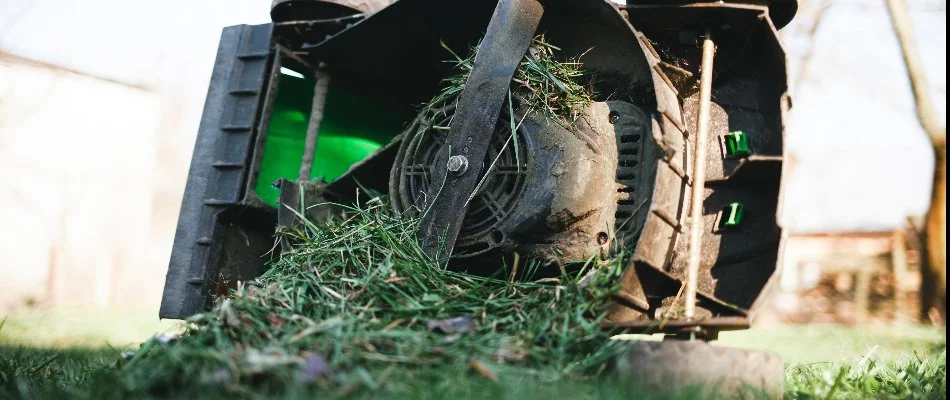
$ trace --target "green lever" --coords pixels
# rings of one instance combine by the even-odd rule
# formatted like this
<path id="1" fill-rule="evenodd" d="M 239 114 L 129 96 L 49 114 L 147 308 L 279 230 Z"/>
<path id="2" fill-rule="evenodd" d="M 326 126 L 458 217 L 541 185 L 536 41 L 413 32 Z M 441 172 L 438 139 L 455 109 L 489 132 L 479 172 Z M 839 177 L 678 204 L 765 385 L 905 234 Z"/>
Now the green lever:
<path id="1" fill-rule="evenodd" d="M 723 211 L 724 218 L 722 226 L 727 229 L 734 229 L 739 227 L 743 221 L 744 207 L 743 203 L 739 202 L 733 202 L 726 207 Z"/>
<path id="2" fill-rule="evenodd" d="M 748 136 L 742 131 L 737 131 L 728 134 L 725 136 L 727 155 L 731 157 L 741 158 L 749 156 L 751 153 L 748 140 Z"/>

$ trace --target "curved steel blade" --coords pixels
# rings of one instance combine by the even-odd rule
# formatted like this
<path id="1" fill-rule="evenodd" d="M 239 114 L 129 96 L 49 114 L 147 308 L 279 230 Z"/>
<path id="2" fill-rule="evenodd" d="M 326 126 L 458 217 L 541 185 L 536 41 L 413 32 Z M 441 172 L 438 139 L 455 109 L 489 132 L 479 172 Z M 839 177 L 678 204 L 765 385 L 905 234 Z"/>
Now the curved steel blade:
<path id="1" fill-rule="evenodd" d="M 446 143 L 435 162 L 432 177 L 433 184 L 427 196 L 431 201 L 425 205 L 420 230 L 423 247 L 427 254 L 435 259 L 450 256 L 467 210 L 467 201 L 476 186 L 484 167 L 484 161 L 492 135 L 511 82 L 517 68 L 530 46 L 543 14 L 543 8 L 537 0 L 499 0 L 484 38 L 479 46 L 471 73 L 461 94 Z M 468 168 L 461 173 L 449 173 L 446 166 L 450 156 L 463 156 L 468 162 Z"/>

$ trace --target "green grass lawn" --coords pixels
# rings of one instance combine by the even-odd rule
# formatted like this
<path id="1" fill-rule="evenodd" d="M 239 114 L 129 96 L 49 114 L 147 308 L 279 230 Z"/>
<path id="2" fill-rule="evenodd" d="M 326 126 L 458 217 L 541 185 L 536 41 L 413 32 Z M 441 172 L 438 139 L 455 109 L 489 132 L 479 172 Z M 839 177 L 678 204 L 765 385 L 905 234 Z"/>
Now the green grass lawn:
<path id="1" fill-rule="evenodd" d="M 728 346 L 771 351 L 781 355 L 787 364 L 830 363 L 846 363 L 868 355 L 875 359 L 888 362 L 897 361 L 917 354 L 924 355 L 931 354 L 942 350 L 946 341 L 946 330 L 917 325 L 871 326 L 803 325 L 773 325 L 758 327 L 752 330 L 721 333 L 719 343 Z"/>

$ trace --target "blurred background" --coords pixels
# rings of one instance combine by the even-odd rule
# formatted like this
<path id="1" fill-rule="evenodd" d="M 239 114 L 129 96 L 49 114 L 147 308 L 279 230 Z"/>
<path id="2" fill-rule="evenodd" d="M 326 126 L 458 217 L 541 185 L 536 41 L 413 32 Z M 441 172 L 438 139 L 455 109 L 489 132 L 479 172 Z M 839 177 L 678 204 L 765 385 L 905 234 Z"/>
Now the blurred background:
<path id="1" fill-rule="evenodd" d="M 221 29 L 227 25 L 269 23 L 269 0 L 225 0 L 138 2 L 111 0 L 5 0 L 0 3 L 0 224 L 0 316 L 10 316 L 0 335 L 45 346 L 128 344 L 172 325 L 158 321 L 157 313 L 184 184 Z M 919 321 L 920 253 L 915 227 L 929 208 L 934 161 L 932 148 L 915 114 L 914 99 L 884 0 L 801 0 L 799 15 L 782 33 L 789 57 L 794 106 L 789 119 L 786 144 L 791 162 L 784 188 L 784 210 L 779 217 L 790 236 L 781 277 L 762 323 L 822 323 L 891 325 Z M 909 0 L 916 39 L 942 127 L 946 121 L 946 1 Z M 936 315 L 921 322 L 944 325 Z"/>

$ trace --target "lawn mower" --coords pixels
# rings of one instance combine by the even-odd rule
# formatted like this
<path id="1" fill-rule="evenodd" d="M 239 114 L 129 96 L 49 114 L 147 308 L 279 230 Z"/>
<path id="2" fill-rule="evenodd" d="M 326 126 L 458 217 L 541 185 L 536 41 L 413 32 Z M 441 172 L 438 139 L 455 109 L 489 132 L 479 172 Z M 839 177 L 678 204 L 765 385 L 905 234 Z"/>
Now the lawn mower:
<path id="1" fill-rule="evenodd" d="M 319 221 L 333 211 L 322 204 L 357 204 L 387 194 L 395 212 L 420 219 L 419 239 L 427 255 L 450 268 L 484 274 L 516 257 L 539 259 L 552 268 L 623 252 L 629 260 L 603 328 L 666 335 L 667 341 L 638 343 L 628 357 L 631 376 L 656 376 L 659 370 L 709 377 L 736 376 L 761 383 L 769 393 L 781 393 L 782 360 L 769 354 L 707 345 L 721 331 L 747 329 L 777 272 L 784 236 L 776 220 L 783 167 L 784 116 L 790 107 L 785 54 L 776 32 L 793 18 L 798 4 L 793 0 L 681 1 L 629 0 L 624 6 L 603 0 L 401 0 L 397 1 L 275 0 L 269 24 L 224 29 L 189 171 L 160 311 L 161 318 L 186 318 L 209 308 L 215 288 L 259 277 L 275 247 L 274 233 L 306 218 Z M 578 79 L 533 81 L 523 68 L 546 75 L 559 65 Z M 573 94 L 575 88 L 589 94 L 581 101 L 551 104 L 549 91 Z M 444 86 L 459 64 L 468 70 L 452 92 Z M 475 48 L 473 61 L 461 56 Z"/>

